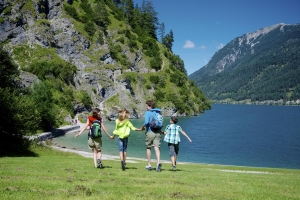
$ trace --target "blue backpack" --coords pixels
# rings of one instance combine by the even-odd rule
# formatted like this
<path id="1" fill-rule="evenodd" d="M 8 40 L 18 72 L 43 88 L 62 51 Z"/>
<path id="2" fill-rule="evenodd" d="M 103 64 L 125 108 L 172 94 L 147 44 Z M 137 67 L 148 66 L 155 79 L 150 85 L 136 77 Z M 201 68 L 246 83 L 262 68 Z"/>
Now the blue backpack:
<path id="1" fill-rule="evenodd" d="M 149 125 L 151 129 L 155 131 L 159 131 L 163 126 L 163 116 L 161 114 L 161 110 L 156 108 L 152 109 L 151 110 L 152 114 L 150 118 Z"/>

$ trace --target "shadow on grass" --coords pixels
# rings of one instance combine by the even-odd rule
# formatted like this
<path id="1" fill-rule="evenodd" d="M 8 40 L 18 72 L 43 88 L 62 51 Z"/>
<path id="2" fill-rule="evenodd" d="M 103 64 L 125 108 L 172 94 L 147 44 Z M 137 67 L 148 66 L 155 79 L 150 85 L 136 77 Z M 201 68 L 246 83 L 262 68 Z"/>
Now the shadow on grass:
<path id="1" fill-rule="evenodd" d="M 31 147 L 38 144 L 34 143 L 36 142 L 29 141 L 19 137 L 14 137 L 10 136 L 3 139 L 4 140 L 0 142 L 0 157 L 38 157 L 39 155 L 33 151 L 32 151 Z"/>
<path id="2" fill-rule="evenodd" d="M 0 151 L 0 157 L 39 157 L 39 154 L 36 153 L 28 149 L 23 150 L 19 149 L 16 150 L 16 149 L 9 151 L 9 149 L 3 150 L 2 148 Z"/>

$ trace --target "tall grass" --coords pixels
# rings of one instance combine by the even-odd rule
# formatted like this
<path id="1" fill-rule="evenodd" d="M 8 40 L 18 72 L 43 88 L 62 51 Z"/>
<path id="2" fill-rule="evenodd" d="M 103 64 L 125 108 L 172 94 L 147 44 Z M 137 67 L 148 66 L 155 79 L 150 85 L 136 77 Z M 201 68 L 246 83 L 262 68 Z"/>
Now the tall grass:
<path id="1" fill-rule="evenodd" d="M 58 151 L 50 148 L 35 146 L 32 150 L 35 154 L 34 156 L 20 157 L 4 157 L 0 159 L 0 199 L 89 199 L 300 199 L 300 170 L 243 167 L 200 164 L 178 164 L 176 172 L 171 170 L 171 165 L 164 163 L 161 172 L 149 171 L 145 169 L 146 162 L 138 160 L 133 160 L 127 163 L 126 170 L 122 172 L 119 160 L 103 160 L 104 169 L 94 169 L 91 158 L 86 158 L 75 154 Z"/>

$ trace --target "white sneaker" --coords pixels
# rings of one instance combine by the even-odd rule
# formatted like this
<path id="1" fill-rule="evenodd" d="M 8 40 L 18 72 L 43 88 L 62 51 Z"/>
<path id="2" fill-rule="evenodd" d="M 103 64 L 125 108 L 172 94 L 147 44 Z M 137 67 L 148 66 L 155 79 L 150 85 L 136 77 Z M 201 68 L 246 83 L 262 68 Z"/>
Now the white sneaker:
<path id="1" fill-rule="evenodd" d="M 147 165 L 146 168 L 146 169 L 150 171 L 151 169 L 152 171 L 152 169 L 151 165 Z"/>
<path id="2" fill-rule="evenodd" d="M 160 163 L 158 163 L 156 169 L 157 172 L 160 172 L 161 170 L 162 164 Z"/>

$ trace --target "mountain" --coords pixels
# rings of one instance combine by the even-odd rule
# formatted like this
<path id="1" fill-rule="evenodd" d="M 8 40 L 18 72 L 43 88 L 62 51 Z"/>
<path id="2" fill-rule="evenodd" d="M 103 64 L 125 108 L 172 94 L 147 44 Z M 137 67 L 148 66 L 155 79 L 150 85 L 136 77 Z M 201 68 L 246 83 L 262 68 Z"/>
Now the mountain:
<path id="1" fill-rule="evenodd" d="M 1 46 L 10 56 L 18 67 L 21 75 L 17 78 L 21 87 L 35 89 L 34 84 L 43 84 L 41 91 L 50 92 L 51 102 L 55 103 L 49 115 L 55 113 L 55 121 L 46 122 L 56 126 L 71 121 L 77 113 L 80 120 L 84 121 L 88 112 L 94 107 L 101 107 L 103 115 L 109 119 L 115 119 L 119 108 L 127 108 L 131 113 L 131 118 L 142 118 L 145 110 L 145 101 L 152 98 L 162 110 L 165 116 L 177 115 L 179 116 L 196 115 L 210 108 L 210 102 L 192 81 L 188 79 L 183 61 L 168 48 L 157 40 L 151 23 L 146 24 L 144 19 L 156 19 L 150 3 L 142 8 L 131 8 L 131 4 L 121 8 L 115 1 L 99 0 L 66 0 L 0 0 L 0 38 Z"/>
<path id="2" fill-rule="evenodd" d="M 300 24 L 291 25 L 283 24 L 277 24 L 272 26 L 263 28 L 251 33 L 248 33 L 234 39 L 214 54 L 209 63 L 189 76 L 208 98 L 215 102 L 270 103 L 274 103 L 287 104 L 299 102 L 300 94 Z"/>

